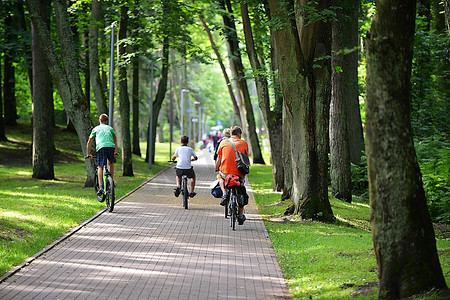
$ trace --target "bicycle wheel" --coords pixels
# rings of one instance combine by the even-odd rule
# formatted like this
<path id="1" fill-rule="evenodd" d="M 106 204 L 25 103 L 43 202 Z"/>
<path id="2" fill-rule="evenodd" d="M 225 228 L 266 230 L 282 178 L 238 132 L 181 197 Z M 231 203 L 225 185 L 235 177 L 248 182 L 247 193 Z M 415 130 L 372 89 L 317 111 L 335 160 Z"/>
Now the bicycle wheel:
<path id="1" fill-rule="evenodd" d="M 105 199 L 104 200 L 105 195 L 103 194 L 101 197 L 97 195 L 97 193 L 99 189 L 99 184 L 97 172 L 96 170 L 95 175 L 95 182 L 94 189 L 96 197 L 99 202 L 103 202 Z"/>
<path id="2" fill-rule="evenodd" d="M 236 193 L 233 191 L 230 196 L 231 210 L 231 214 L 230 218 L 231 222 L 231 226 L 234 232 L 237 219 L 237 204 Z"/>
<path id="3" fill-rule="evenodd" d="M 106 203 L 107 209 L 110 213 L 111 212 L 114 210 L 115 198 L 114 183 L 112 178 L 110 177 L 108 177 L 106 185 Z"/>
<path id="4" fill-rule="evenodd" d="M 186 209 L 188 209 L 188 202 L 189 192 L 187 186 L 187 177 L 183 176 L 182 181 L 182 187 L 183 203 L 183 207 Z"/>

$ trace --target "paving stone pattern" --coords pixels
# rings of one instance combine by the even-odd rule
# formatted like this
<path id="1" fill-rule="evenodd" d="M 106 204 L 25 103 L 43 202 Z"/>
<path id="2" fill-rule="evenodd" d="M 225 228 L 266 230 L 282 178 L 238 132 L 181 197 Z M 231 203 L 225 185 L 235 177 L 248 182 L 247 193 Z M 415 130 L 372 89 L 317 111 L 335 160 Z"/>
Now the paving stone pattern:
<path id="1" fill-rule="evenodd" d="M 251 199 L 246 209 L 247 220 L 242 226 L 236 225 L 236 231 L 232 231 L 229 219 L 224 219 L 224 211 L 218 200 L 210 195 L 209 185 L 216 178 L 210 153 L 204 151 L 199 154 L 199 160 L 193 163 L 197 176 L 197 196 L 189 200 L 189 210 L 183 209 L 181 197 L 174 198 L 175 172 L 173 168 L 168 168 L 117 203 L 113 213 L 104 212 L 49 250 L 42 253 L 32 262 L 19 268 L 13 275 L 7 276 L 0 285 L 0 299 L 197 299 L 291 299 L 262 220 L 257 210 L 251 188 L 246 186 Z M 120 188 L 120 176 L 116 176 L 117 188 Z"/>

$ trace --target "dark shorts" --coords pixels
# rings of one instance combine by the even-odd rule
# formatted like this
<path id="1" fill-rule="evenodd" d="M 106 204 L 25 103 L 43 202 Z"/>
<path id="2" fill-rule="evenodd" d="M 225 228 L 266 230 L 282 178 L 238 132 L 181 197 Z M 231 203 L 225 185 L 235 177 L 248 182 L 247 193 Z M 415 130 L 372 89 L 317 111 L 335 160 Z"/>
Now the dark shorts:
<path id="1" fill-rule="evenodd" d="M 97 165 L 100 166 L 106 166 L 107 162 L 107 159 L 111 163 L 113 164 L 115 161 L 114 152 L 115 148 L 111 147 L 106 147 L 99 149 L 99 151 L 97 153 Z"/>
<path id="2" fill-rule="evenodd" d="M 195 173 L 193 167 L 190 168 L 192 169 L 177 169 L 176 167 L 176 176 L 181 178 L 183 175 L 187 175 L 188 178 L 192 178 L 195 177 Z"/>

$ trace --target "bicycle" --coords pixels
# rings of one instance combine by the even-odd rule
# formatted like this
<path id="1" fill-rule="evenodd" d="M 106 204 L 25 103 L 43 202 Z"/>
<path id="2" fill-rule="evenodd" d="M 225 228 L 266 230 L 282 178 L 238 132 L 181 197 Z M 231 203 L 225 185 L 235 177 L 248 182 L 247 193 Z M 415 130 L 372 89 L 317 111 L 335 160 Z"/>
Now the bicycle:
<path id="1" fill-rule="evenodd" d="M 239 203 L 238 199 L 239 197 L 243 197 L 245 195 L 241 195 L 242 191 L 241 186 L 244 183 L 240 180 L 236 180 L 230 184 L 233 184 L 231 185 L 226 183 L 227 194 L 229 198 L 228 204 L 226 205 L 225 206 L 225 217 L 230 216 L 230 223 L 231 223 L 230 227 L 232 227 L 233 231 L 235 231 L 236 223 L 237 220 L 239 216 Z M 238 223 L 241 225 L 244 223 Z M 237 176 L 234 178 L 238 178 Z"/>
<path id="2" fill-rule="evenodd" d="M 113 179 L 109 170 L 108 166 L 105 166 L 103 176 L 103 182 L 105 187 L 101 196 L 98 194 L 99 188 L 98 167 L 96 163 L 95 177 L 94 180 L 95 180 L 94 189 L 96 197 L 99 202 L 106 202 L 106 207 L 109 212 L 113 212 L 115 203 L 115 185 Z M 91 157 L 87 156 L 84 158 L 88 159 Z M 96 158 L 96 155 L 93 155 L 92 158 Z M 115 155 L 116 156 L 119 154 Z"/>
<path id="3" fill-rule="evenodd" d="M 188 179 L 187 175 L 182 175 L 181 180 L 180 192 L 182 196 L 183 207 L 186 209 L 188 209 L 189 190 L 188 188 L 187 179 Z M 170 160 L 169 163 L 175 163 L 175 161 Z"/>

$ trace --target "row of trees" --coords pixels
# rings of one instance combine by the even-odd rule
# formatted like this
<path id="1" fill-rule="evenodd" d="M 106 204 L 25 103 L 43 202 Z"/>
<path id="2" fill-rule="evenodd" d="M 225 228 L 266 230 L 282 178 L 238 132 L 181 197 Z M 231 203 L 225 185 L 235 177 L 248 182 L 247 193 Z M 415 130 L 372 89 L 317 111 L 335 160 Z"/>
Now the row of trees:
<path id="1" fill-rule="evenodd" d="M 53 80 L 68 116 L 78 135 L 84 154 L 86 141 L 93 125 L 90 99 L 93 94 L 97 114 L 107 112 L 106 81 L 106 36 L 100 29 L 117 22 L 117 62 L 119 119 L 122 150 L 123 176 L 133 176 L 132 153 L 139 154 L 139 93 L 141 62 L 146 61 L 148 67 L 157 52 L 160 59 L 156 92 L 152 106 L 153 120 L 157 120 L 173 81 L 177 82 L 180 89 L 188 86 L 185 75 L 177 77 L 177 62 L 208 61 L 210 50 L 221 67 L 235 115 L 249 141 L 254 163 L 263 163 L 249 86 L 249 82 L 255 82 L 259 107 L 270 139 L 274 190 L 283 191 L 283 198 L 293 202 L 286 213 L 299 214 L 302 218 L 333 222 L 334 217 L 328 197 L 329 176 L 334 197 L 350 202 L 352 196 L 351 163 L 359 164 L 364 149 L 363 130 L 360 112 L 358 79 L 359 53 L 367 60 L 366 121 L 366 142 L 375 251 L 378 259 L 380 279 L 380 298 L 396 299 L 434 287 L 446 288 L 437 256 L 435 240 L 414 148 L 411 121 L 411 80 L 416 12 L 416 0 L 378 0 L 376 7 L 377 12 L 367 37 L 367 54 L 361 51 L 360 0 L 327 0 L 321 1 L 293 0 L 245 1 L 233 2 L 229 0 L 205 1 L 145 0 L 123 1 L 75 1 L 55 0 L 26 0 L 26 11 L 22 1 L 2 1 L 2 9 L 10 18 L 3 21 L 10 26 L 3 32 L 4 40 L 16 45 L 24 43 L 22 57 L 27 62 L 27 39 L 11 41 L 26 34 L 13 34 L 15 30 L 26 33 L 28 17 L 31 21 L 32 60 L 28 58 L 33 106 L 33 178 L 53 178 L 52 144 L 53 108 Z M 9 61 L 18 55 L 17 47 L 4 47 L 4 114 L 7 125 L 15 123 L 17 106 L 14 101 L 14 64 Z M 209 39 L 209 50 L 199 48 L 193 40 L 193 35 L 201 29 Z M 447 0 L 441 8 L 438 0 L 423 1 L 418 4 L 431 13 L 449 6 Z M 93 185 L 94 166 L 91 161 L 86 161 L 87 176 L 86 185 Z M 5 138 L 2 115 L 0 110 L 0 139 Z M 426 67 L 426 61 L 416 61 L 416 71 Z M 445 87 L 445 66 L 443 62 L 440 82 Z M 151 126 L 154 145 L 157 122 Z M 363 6 L 375 8 L 374 4 L 367 0 Z M 427 17 L 441 25 L 443 19 Z M 228 57 L 228 69 L 222 57 Z M 426 101 L 416 100 L 417 107 Z M 418 87 L 418 93 L 428 90 Z M 132 90 L 130 103 L 129 85 Z"/>

